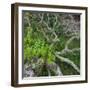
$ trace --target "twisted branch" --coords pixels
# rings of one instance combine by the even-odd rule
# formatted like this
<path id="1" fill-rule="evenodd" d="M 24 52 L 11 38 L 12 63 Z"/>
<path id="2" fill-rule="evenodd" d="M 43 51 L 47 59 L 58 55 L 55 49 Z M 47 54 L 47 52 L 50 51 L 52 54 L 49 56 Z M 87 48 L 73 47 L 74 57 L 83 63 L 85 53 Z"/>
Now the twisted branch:
<path id="1" fill-rule="evenodd" d="M 73 63 L 75 62 L 73 62 L 67 58 L 65 58 L 61 56 L 59 56 L 59 55 L 55 53 L 55 56 L 61 60 L 61 61 L 66 63 L 72 66 L 76 71 L 80 73 L 80 71 L 78 67 L 76 67 L 78 66 Z"/>

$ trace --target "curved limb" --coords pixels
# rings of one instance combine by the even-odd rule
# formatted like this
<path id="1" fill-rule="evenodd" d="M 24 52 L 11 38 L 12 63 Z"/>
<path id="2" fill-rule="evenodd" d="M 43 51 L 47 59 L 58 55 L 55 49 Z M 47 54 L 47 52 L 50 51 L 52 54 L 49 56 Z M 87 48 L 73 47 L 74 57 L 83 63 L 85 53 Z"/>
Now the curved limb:
<path id="1" fill-rule="evenodd" d="M 73 62 L 67 58 L 65 58 L 57 54 L 54 55 L 61 60 L 61 61 L 66 63 L 72 66 L 76 71 L 80 73 L 80 71 L 78 67 L 76 67 L 78 66 L 73 63 L 75 62 Z"/>

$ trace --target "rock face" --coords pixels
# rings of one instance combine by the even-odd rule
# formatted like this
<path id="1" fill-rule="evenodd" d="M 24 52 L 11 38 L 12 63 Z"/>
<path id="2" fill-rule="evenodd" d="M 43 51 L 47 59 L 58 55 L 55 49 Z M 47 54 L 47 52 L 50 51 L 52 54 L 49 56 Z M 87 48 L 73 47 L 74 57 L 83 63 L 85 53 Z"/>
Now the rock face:
<path id="1" fill-rule="evenodd" d="M 34 77 L 35 75 L 35 74 L 32 69 L 28 69 L 30 70 L 25 70 L 24 73 L 24 77 Z"/>
<path id="2" fill-rule="evenodd" d="M 35 62 L 28 65 L 28 64 L 25 64 L 25 66 L 24 66 L 24 77 L 37 77 L 37 76 L 41 75 L 42 70 L 47 69 L 47 76 L 52 76 L 52 74 L 51 71 L 53 71 L 55 73 L 55 76 L 62 76 L 63 75 L 59 66 L 58 66 L 59 65 L 53 62 L 53 63 L 49 64 L 42 63 L 42 60 L 41 59 L 37 59 L 37 61 L 35 65 Z M 33 65 L 34 65 L 34 66 Z M 48 68 L 48 69 L 47 68 Z"/>
<path id="3" fill-rule="evenodd" d="M 26 65 L 24 67 L 24 77 L 33 77 L 34 76 L 34 72 L 31 67 L 32 66 Z"/>

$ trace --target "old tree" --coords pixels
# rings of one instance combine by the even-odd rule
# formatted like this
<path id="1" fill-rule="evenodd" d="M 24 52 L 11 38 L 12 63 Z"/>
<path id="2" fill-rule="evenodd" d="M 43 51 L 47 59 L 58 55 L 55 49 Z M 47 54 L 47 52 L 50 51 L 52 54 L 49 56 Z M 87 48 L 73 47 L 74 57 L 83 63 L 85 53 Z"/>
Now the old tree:
<path id="1" fill-rule="evenodd" d="M 25 77 L 44 76 L 54 76 L 71 75 L 76 75 L 80 74 L 80 15 L 75 14 L 63 13 L 58 13 L 40 12 L 31 12 L 25 11 L 23 12 L 24 30 L 24 75 Z"/>

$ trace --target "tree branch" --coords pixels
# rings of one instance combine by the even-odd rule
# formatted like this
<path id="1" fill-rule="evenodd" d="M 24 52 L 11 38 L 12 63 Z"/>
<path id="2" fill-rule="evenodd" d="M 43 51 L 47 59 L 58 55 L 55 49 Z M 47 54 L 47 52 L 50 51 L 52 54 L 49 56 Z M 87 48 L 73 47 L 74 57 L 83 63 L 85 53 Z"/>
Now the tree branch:
<path id="1" fill-rule="evenodd" d="M 66 63 L 72 66 L 76 71 L 80 73 L 80 71 L 78 67 L 76 67 L 78 66 L 73 63 L 75 62 L 73 62 L 67 58 L 65 58 L 61 56 L 60 56 L 57 54 L 54 55 L 61 60 L 61 61 Z"/>

